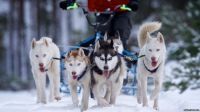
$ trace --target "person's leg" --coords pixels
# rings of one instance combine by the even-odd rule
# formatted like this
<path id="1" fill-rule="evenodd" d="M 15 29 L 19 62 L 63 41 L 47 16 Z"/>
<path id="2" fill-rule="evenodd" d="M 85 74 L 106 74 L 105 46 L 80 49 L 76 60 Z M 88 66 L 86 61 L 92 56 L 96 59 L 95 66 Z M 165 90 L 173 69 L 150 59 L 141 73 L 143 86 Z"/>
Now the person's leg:
<path id="1" fill-rule="evenodd" d="M 123 13 L 118 13 L 116 14 L 114 19 L 113 21 L 113 25 L 112 27 L 114 32 L 118 31 L 120 34 L 121 39 L 123 43 L 125 49 L 127 49 L 127 44 L 131 31 L 132 26 L 131 19 L 131 12 L 125 12 Z"/>
<path id="2" fill-rule="evenodd" d="M 110 21 L 107 25 L 103 26 L 102 25 L 98 26 L 96 30 L 99 32 L 101 32 L 103 36 L 106 32 L 109 32 L 111 24 L 111 23 Z M 101 15 L 97 16 L 97 21 L 99 24 L 103 24 L 103 23 L 107 22 L 110 16 L 110 14 L 99 14 Z M 112 20 L 111 19 L 111 21 L 112 21 Z"/>

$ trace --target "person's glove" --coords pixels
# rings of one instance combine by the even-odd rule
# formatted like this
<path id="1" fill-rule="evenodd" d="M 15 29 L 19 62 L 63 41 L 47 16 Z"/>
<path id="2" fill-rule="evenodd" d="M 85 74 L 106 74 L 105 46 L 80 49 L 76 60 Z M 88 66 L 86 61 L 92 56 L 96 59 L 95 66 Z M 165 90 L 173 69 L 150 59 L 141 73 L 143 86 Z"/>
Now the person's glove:
<path id="1" fill-rule="evenodd" d="M 63 0 L 65 1 L 61 1 L 59 4 L 59 7 L 64 10 L 66 10 L 70 8 L 75 4 L 75 0 Z"/>
<path id="2" fill-rule="evenodd" d="M 122 5 L 120 8 L 120 10 L 125 11 L 132 11 L 132 9 L 126 5 Z"/>
<path id="3" fill-rule="evenodd" d="M 130 0 L 129 4 L 127 6 L 131 8 L 133 12 L 134 11 L 137 11 L 139 7 L 138 6 L 138 0 Z"/>

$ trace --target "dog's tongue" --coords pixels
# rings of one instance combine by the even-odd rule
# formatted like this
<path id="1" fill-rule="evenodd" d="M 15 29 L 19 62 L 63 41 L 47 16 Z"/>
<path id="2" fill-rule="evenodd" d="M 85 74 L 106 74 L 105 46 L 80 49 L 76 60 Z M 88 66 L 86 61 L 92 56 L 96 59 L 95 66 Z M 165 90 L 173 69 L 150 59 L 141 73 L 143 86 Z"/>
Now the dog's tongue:
<path id="1" fill-rule="evenodd" d="M 45 68 L 39 68 L 41 72 L 45 72 Z"/>
<path id="2" fill-rule="evenodd" d="M 152 61 L 151 64 L 154 68 L 157 64 L 157 62 L 156 61 Z"/>
<path id="3" fill-rule="evenodd" d="M 104 70 L 103 73 L 106 78 L 109 78 L 109 74 L 110 75 L 108 70 Z"/>
<path id="4" fill-rule="evenodd" d="M 77 76 L 75 75 L 73 75 L 73 79 L 76 80 L 77 78 Z"/>

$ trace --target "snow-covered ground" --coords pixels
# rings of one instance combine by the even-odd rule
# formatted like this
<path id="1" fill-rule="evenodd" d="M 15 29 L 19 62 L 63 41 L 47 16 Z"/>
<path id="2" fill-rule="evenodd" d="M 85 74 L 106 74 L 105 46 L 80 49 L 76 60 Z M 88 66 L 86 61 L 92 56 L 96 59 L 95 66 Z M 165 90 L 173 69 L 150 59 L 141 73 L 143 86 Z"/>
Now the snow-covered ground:
<path id="1" fill-rule="evenodd" d="M 72 106 L 71 97 L 69 96 L 64 96 L 61 101 L 45 104 L 36 104 L 35 102 L 36 96 L 34 91 L 13 92 L 7 92 L 1 91 L 0 94 L 0 112 L 80 112 L 79 108 L 76 108 Z M 189 90 L 181 94 L 181 95 L 174 91 L 175 92 L 169 91 L 171 92 L 161 92 L 160 97 L 159 106 L 160 104 L 160 112 L 183 112 L 185 108 L 186 109 L 199 109 L 200 112 L 200 99 L 199 94 L 200 96 L 200 90 L 197 90 L 193 91 Z M 153 112 L 156 111 L 152 109 L 152 101 L 149 102 L 149 107 L 145 107 L 145 108 L 140 105 L 137 104 L 135 96 L 132 96 L 120 95 L 117 100 L 117 104 L 107 107 L 102 108 L 96 106 L 96 101 L 91 99 L 90 100 L 89 108 L 87 112 Z"/>

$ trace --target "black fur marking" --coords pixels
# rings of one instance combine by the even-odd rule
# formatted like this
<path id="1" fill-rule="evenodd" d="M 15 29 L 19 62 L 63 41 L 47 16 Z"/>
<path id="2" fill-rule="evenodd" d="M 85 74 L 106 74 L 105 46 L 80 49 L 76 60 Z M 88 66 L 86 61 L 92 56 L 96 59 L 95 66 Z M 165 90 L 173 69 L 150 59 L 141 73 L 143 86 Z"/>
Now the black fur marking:
<path id="1" fill-rule="evenodd" d="M 81 78 L 84 78 L 82 77 L 86 74 L 87 70 L 87 67 L 86 67 L 79 77 L 77 78 L 78 82 Z"/>

